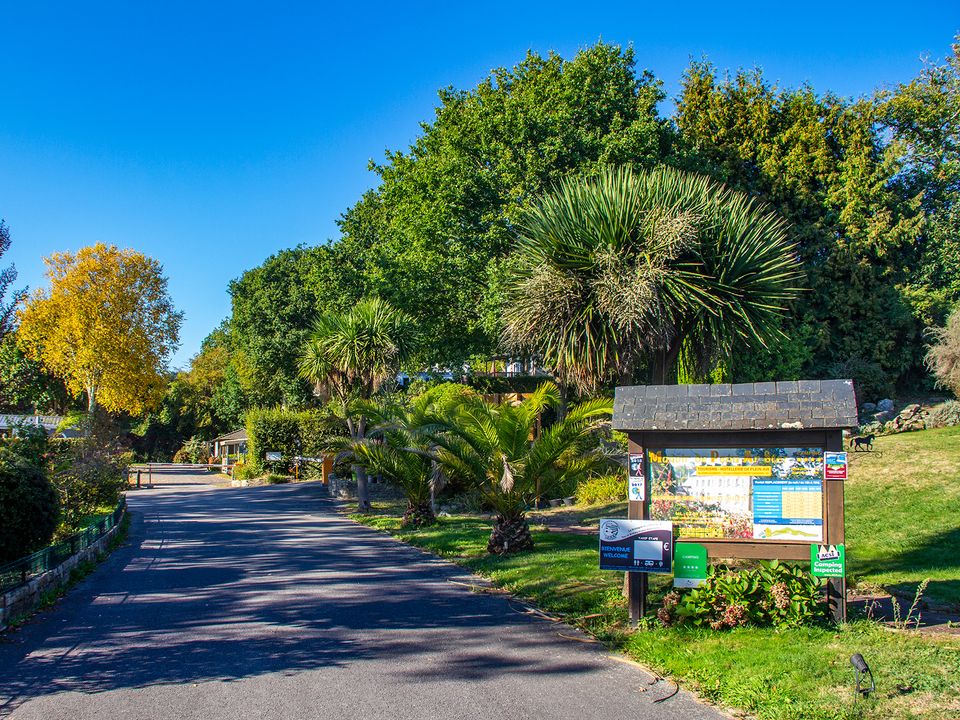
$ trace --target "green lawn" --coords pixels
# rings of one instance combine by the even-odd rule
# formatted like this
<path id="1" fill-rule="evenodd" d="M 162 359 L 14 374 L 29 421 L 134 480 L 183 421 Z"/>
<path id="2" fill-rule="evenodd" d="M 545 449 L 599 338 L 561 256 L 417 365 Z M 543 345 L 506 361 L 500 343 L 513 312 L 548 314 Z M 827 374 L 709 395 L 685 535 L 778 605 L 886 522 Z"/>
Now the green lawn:
<path id="1" fill-rule="evenodd" d="M 467 516 L 443 518 L 437 526 L 414 533 L 399 530 L 399 506 L 379 505 L 378 510 L 388 514 L 355 518 L 451 560 L 580 627 L 646 665 L 671 676 L 713 702 L 763 718 L 960 718 L 960 637 L 897 632 L 863 619 L 842 627 L 783 630 L 748 628 L 727 632 L 663 629 L 626 632 L 626 604 L 621 595 L 622 574 L 597 570 L 596 537 L 559 534 L 534 527 L 535 552 L 499 559 L 486 554 L 489 520 Z M 846 499 L 849 570 L 859 584 L 912 593 L 924 578 L 932 579 L 926 598 L 949 609 L 960 602 L 960 427 L 877 439 L 875 454 L 853 454 Z M 851 693 L 853 673 L 848 657 L 861 651 L 874 670 L 879 688 L 875 697 L 854 707 Z M 625 504 L 550 512 L 586 526 L 600 517 L 625 514 Z M 653 576 L 654 595 L 670 580 Z"/>
<path id="2" fill-rule="evenodd" d="M 920 582 L 928 577 L 931 581 L 926 593 L 928 601 L 960 613 L 960 426 L 876 438 L 874 452 L 851 453 L 851 478 L 846 487 L 846 520 L 848 571 L 854 583 L 867 587 L 875 587 L 911 596 Z"/>

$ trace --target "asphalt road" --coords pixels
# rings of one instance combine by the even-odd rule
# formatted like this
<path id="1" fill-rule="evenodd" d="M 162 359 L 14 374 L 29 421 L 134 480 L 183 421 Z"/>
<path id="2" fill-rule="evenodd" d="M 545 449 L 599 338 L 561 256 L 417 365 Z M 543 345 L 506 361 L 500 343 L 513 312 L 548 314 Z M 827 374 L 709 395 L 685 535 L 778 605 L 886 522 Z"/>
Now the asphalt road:
<path id="1" fill-rule="evenodd" d="M 0 716 L 42 720 L 197 718 L 201 720 L 379 718 L 513 718 L 694 719 L 725 717 L 682 691 L 659 705 L 653 703 L 675 689 L 593 645 L 563 637 L 577 635 L 571 628 L 524 614 L 502 596 L 472 591 L 462 570 L 338 516 L 317 485 L 305 484 L 243 489 L 213 489 L 188 476 L 174 477 L 156 489 L 131 493 L 132 526 L 129 541 L 61 601 L 19 629 L 0 638 Z"/>

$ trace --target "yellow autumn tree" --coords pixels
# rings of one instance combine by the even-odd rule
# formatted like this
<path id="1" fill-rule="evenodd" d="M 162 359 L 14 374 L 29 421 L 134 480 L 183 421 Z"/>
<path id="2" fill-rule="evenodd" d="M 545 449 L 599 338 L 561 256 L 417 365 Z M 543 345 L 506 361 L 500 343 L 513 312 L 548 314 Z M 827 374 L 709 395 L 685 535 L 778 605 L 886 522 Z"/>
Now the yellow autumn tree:
<path id="1" fill-rule="evenodd" d="M 107 411 L 140 414 L 151 407 L 162 397 L 168 360 L 178 343 L 182 313 L 175 311 L 167 289 L 167 282 L 159 262 L 133 250 L 100 243 L 75 252 L 56 253 L 44 260 L 50 288 L 36 291 L 19 311 L 18 343 L 27 355 L 40 362 L 52 373 L 62 378 L 76 398 L 85 393 L 90 413 L 100 406 Z"/>

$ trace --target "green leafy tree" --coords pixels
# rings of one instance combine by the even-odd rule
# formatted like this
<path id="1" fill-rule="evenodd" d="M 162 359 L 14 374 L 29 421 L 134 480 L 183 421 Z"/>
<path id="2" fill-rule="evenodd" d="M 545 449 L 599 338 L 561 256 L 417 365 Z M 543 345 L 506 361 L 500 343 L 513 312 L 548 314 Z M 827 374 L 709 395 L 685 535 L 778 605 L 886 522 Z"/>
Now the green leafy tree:
<path id="1" fill-rule="evenodd" d="M 312 401 L 310 385 L 298 375 L 297 364 L 303 348 L 309 339 L 312 325 L 319 314 L 349 309 L 362 294 L 350 271 L 351 264 L 342 248 L 323 246 L 311 248 L 300 247 L 279 252 L 231 283 L 232 313 L 229 322 L 229 345 L 232 364 L 249 405 L 269 406 L 278 404 L 293 408 L 303 407 Z"/>
<path id="2" fill-rule="evenodd" d="M 925 325 L 939 325 L 944 322 L 948 309 L 960 299 L 960 159 L 960 35 L 948 56 L 941 62 L 927 61 L 915 80 L 879 94 L 877 99 L 884 126 L 892 135 L 886 152 L 897 169 L 896 186 L 905 198 L 918 198 L 924 223 L 913 244 L 914 256 L 907 266 L 911 268 L 907 297 L 920 321 Z"/>
<path id="3" fill-rule="evenodd" d="M 800 275 L 784 222 L 766 208 L 699 175 L 667 168 L 641 172 L 624 167 L 603 169 L 597 177 L 568 179 L 530 208 L 519 222 L 518 265 L 505 311 L 506 344 L 541 356 L 563 382 L 588 393 L 611 381 L 630 383 L 637 368 L 646 364 L 659 384 L 675 380 L 677 361 L 684 343 L 689 343 L 698 365 L 706 367 L 729 354 L 735 342 L 761 348 L 783 338 L 780 327 L 784 305 L 794 296 Z"/>
<path id="4" fill-rule="evenodd" d="M 687 164 L 766 202 L 791 224 L 791 239 L 796 242 L 810 289 L 793 302 L 784 329 L 789 338 L 805 340 L 766 353 L 766 369 L 759 367 L 756 350 L 734 348 L 730 369 L 734 379 L 742 379 L 741 368 L 747 364 L 750 375 L 768 378 L 783 370 L 810 376 L 825 376 L 839 363 L 850 362 L 886 379 L 886 389 L 919 363 L 919 328 L 902 288 L 907 279 L 903 271 L 919 226 L 913 201 L 890 183 L 897 170 L 885 154 L 876 104 L 866 100 L 848 101 L 830 94 L 818 95 L 807 87 L 788 91 L 770 85 L 759 72 L 741 72 L 721 80 L 712 66 L 695 62 L 686 73 L 676 116 Z M 801 356 L 784 363 L 783 351 L 799 352 Z"/>
<path id="5" fill-rule="evenodd" d="M 669 152 L 672 136 L 669 126 L 658 114 L 657 105 L 663 98 L 660 83 L 647 73 L 635 73 L 633 51 L 599 42 L 568 61 L 553 53 L 546 57 L 531 53 L 514 68 L 498 68 L 474 90 L 443 89 L 435 118 L 406 152 L 390 152 L 385 163 L 372 165 L 382 183 L 347 212 L 341 222 L 343 244 L 362 258 L 362 272 L 368 293 L 380 296 L 415 319 L 425 337 L 418 358 L 424 364 L 455 365 L 472 356 L 489 354 L 499 342 L 500 296 L 488 290 L 488 276 L 509 251 L 513 240 L 512 226 L 525 204 L 564 176 L 608 162 L 656 163 Z"/>
<path id="6" fill-rule="evenodd" d="M 320 394 L 325 394 L 335 402 L 343 416 L 351 439 L 357 442 L 367 437 L 369 429 L 365 403 L 387 385 L 392 384 L 401 365 L 411 355 L 416 338 L 416 328 L 406 315 L 381 299 L 363 299 L 346 312 L 331 312 L 320 316 L 314 325 L 312 333 L 301 352 L 299 370 L 301 377 L 312 383 Z M 366 469 L 357 462 L 353 467 L 358 483 L 358 508 L 360 512 L 370 512 L 370 503 Z"/>
<path id="7" fill-rule="evenodd" d="M 478 396 L 466 396 L 446 413 L 442 431 L 432 435 L 438 449 L 437 456 L 447 475 L 467 481 L 480 492 L 484 500 L 497 513 L 487 550 L 496 555 L 532 549 L 533 543 L 525 513 L 535 497 L 557 488 L 570 486 L 602 462 L 591 450 L 597 444 L 593 432 L 603 425 L 612 413 L 612 401 L 605 399 L 590 400 L 569 408 L 563 417 L 539 433 L 535 432 L 544 411 L 560 407 L 560 393 L 553 383 L 545 383 L 520 403 L 508 402 L 493 404 Z"/>
<path id="8" fill-rule="evenodd" d="M 11 287 L 17 277 L 16 268 L 12 265 L 0 270 L 0 338 L 10 331 L 14 324 L 14 315 L 17 304 L 27 295 L 25 290 L 11 292 Z M 8 227 L 2 219 L 0 219 L 0 258 L 8 251 L 12 243 Z M 5 299 L 7 292 L 11 293 L 9 297 Z"/>
<path id="9" fill-rule="evenodd" d="M 0 410 L 8 412 L 50 412 L 61 415 L 66 412 L 74 405 L 62 381 L 45 371 L 41 363 L 27 357 L 17 345 L 15 331 L 0 341 Z"/>

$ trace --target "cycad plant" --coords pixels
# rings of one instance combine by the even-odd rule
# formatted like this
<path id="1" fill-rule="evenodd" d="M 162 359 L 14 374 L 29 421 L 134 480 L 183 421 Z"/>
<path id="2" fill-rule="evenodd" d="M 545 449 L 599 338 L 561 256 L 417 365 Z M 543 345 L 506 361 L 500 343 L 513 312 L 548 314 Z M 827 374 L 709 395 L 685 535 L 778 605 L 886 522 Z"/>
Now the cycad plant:
<path id="1" fill-rule="evenodd" d="M 417 528 L 435 523 L 434 498 L 446 480 L 436 456 L 437 448 L 432 437 L 443 426 L 439 415 L 452 398 L 433 389 L 405 403 L 392 398 L 369 404 L 366 413 L 369 423 L 369 437 L 357 441 L 350 440 L 342 443 L 341 448 L 349 452 L 354 461 L 370 472 L 380 475 L 400 488 L 406 496 L 407 506 L 402 522 L 403 526 Z"/>
<path id="2" fill-rule="evenodd" d="M 587 393 L 610 381 L 630 382 L 637 367 L 647 364 L 654 382 L 670 382 L 683 344 L 694 350 L 694 359 L 703 367 L 727 354 L 734 342 L 763 348 L 781 336 L 780 321 L 786 305 L 795 295 L 802 273 L 783 220 L 750 198 L 699 175 L 663 167 L 648 172 L 622 167 L 605 169 L 596 176 L 567 179 L 520 218 L 516 270 L 510 281 L 504 311 L 506 345 L 541 355 L 560 380 Z"/>
<path id="3" fill-rule="evenodd" d="M 593 432 L 606 422 L 612 411 L 612 402 L 605 399 L 590 400 L 569 408 L 563 417 L 538 433 L 539 420 L 546 409 L 560 407 L 560 393 L 553 383 L 545 383 L 521 402 L 491 403 L 478 396 L 467 396 L 444 414 L 443 431 L 434 434 L 438 459 L 448 475 L 466 480 L 481 493 L 484 500 L 497 514 L 488 545 L 489 553 L 504 554 L 533 548 L 533 543 L 525 513 L 539 491 L 545 493 L 584 475 L 601 461 L 594 451 L 597 444 Z"/>
<path id="4" fill-rule="evenodd" d="M 416 338 L 416 330 L 410 318 L 383 300 L 375 298 L 362 300 L 345 313 L 326 313 L 318 318 L 311 337 L 300 358 L 299 369 L 301 376 L 313 382 L 319 394 L 326 394 L 335 401 L 346 423 L 350 438 L 357 442 L 367 436 L 368 419 L 364 411 L 366 401 L 394 379 L 403 361 L 409 356 Z M 366 469 L 357 463 L 353 468 L 357 478 L 358 510 L 368 513 L 370 506 Z"/>

